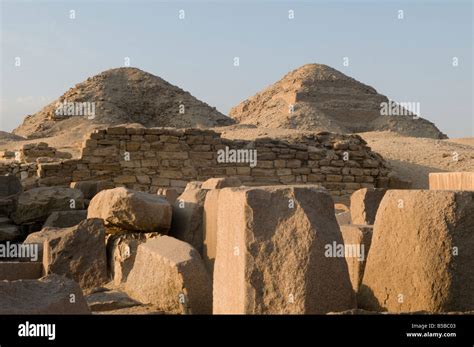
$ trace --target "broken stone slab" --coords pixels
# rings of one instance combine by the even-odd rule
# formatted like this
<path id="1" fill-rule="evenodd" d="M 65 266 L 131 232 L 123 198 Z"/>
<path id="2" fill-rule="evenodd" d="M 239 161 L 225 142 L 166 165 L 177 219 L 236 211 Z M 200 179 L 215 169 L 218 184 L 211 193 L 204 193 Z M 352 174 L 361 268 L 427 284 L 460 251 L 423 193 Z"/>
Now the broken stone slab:
<path id="1" fill-rule="evenodd" d="M 96 194 L 103 190 L 116 188 L 112 182 L 108 181 L 80 181 L 78 182 L 71 182 L 70 187 L 82 191 L 84 198 L 89 200 L 93 198 Z"/>
<path id="2" fill-rule="evenodd" d="M 74 226 L 78 224 L 83 220 L 87 219 L 87 210 L 75 210 L 71 211 L 56 211 L 51 214 L 44 223 L 43 227 L 50 227 L 65 228 Z"/>
<path id="3" fill-rule="evenodd" d="M 107 240 L 107 250 L 108 268 L 109 276 L 117 286 L 125 282 L 134 264 L 137 251 L 139 245 L 149 239 L 161 235 L 158 233 L 131 233 L 130 231 L 121 231 L 110 235 Z"/>
<path id="4" fill-rule="evenodd" d="M 423 310 L 433 312 L 464 311 L 472 310 L 474 306 L 474 259 L 471 254 L 474 247 L 474 192 L 439 190 L 389 190 L 385 195 L 379 207 L 374 228 L 371 247 L 358 297 L 359 307 L 373 311 L 406 312 Z"/>
<path id="5" fill-rule="evenodd" d="M 130 298 L 126 293 L 116 290 L 109 290 L 107 291 L 102 291 L 93 293 L 86 296 L 87 303 L 89 307 L 92 312 L 103 312 L 117 310 L 131 307 L 140 305 L 142 304 Z"/>
<path id="6" fill-rule="evenodd" d="M 187 189 L 181 194 L 173 205 L 173 214 L 171 227 L 169 235 L 190 244 L 202 255 L 203 239 L 203 211 L 204 203 L 208 190 L 198 188 L 196 189 Z"/>
<path id="7" fill-rule="evenodd" d="M 465 190 L 474 191 L 474 172 L 446 172 L 444 173 L 429 173 L 429 189 L 434 190 Z"/>
<path id="8" fill-rule="evenodd" d="M 100 192 L 92 199 L 88 208 L 88 218 L 99 218 L 103 219 L 106 226 L 110 225 L 133 231 L 167 233 L 171 225 L 172 209 L 167 200 L 157 195 L 132 190 L 127 188 L 120 187 L 115 189 L 104 190 Z"/>
<path id="9" fill-rule="evenodd" d="M 81 290 L 77 283 L 62 276 L 52 274 L 39 279 L 28 279 L 12 281 L 0 281 L 0 314 L 26 315 L 47 314 L 91 314 Z"/>
<path id="10" fill-rule="evenodd" d="M 76 281 L 84 289 L 88 289 L 96 287 L 107 282 L 107 267 L 105 241 L 105 232 L 103 221 L 99 219 L 86 219 L 77 225 L 69 228 L 45 228 L 41 231 L 36 233 L 30 234 L 25 241 L 25 243 L 36 243 L 43 242 L 43 262 L 46 273 L 52 273 L 63 275 Z"/>
<path id="11" fill-rule="evenodd" d="M 211 178 L 203 182 L 201 186 L 202 189 L 220 189 L 228 187 L 235 187 L 242 186 L 242 182 L 236 177 L 223 177 L 221 178 Z"/>
<path id="12" fill-rule="evenodd" d="M 349 275 L 354 291 L 357 292 L 363 277 L 364 270 L 367 258 L 370 248 L 373 229 L 373 226 L 361 225 L 341 225 L 340 227 L 344 243 L 345 258 L 348 266 Z"/>
<path id="13" fill-rule="evenodd" d="M 319 186 L 304 185 L 278 186 L 226 188 L 219 191 L 219 200 L 227 203 L 219 205 L 217 221 L 217 250 L 214 268 L 213 313 L 221 314 L 318 314 L 355 308 L 355 298 L 344 257 L 326 256 L 326 248 L 334 243 L 342 244 L 343 240 L 335 217 L 333 200 L 327 191 Z"/>
<path id="14" fill-rule="evenodd" d="M 212 283 L 199 254 L 191 245 L 168 236 L 161 236 L 150 239 L 139 245 L 137 254 L 133 268 L 129 275 L 125 284 L 125 291 L 133 298 L 145 304 L 152 304 L 167 312 L 201 314 L 212 314 Z"/>
<path id="15" fill-rule="evenodd" d="M 84 209 L 83 195 L 81 191 L 74 189 L 62 187 L 38 187 L 24 192 L 18 197 L 18 201 L 16 211 L 12 214 L 12 218 L 15 224 L 21 224 L 33 222 L 44 222 L 53 211 L 79 210 Z"/>
<path id="16" fill-rule="evenodd" d="M 38 279 L 43 276 L 43 267 L 42 263 L 38 262 L 32 262 L 10 261 L 0 261 L 0 281 L 5 280 L 11 281 L 23 279 Z"/>
<path id="17" fill-rule="evenodd" d="M 375 223 L 375 219 L 378 207 L 387 190 L 382 188 L 365 188 L 357 190 L 351 196 L 350 210 L 353 224 L 364 225 L 372 225 Z"/>

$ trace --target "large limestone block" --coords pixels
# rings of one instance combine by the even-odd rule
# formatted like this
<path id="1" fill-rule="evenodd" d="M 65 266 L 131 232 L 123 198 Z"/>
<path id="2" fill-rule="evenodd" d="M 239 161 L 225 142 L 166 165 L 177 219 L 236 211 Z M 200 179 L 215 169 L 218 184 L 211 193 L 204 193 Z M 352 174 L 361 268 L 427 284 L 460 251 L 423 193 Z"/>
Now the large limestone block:
<path id="1" fill-rule="evenodd" d="M 354 291 L 357 292 L 363 277 L 364 270 L 371 243 L 373 227 L 372 226 L 358 225 L 341 225 L 340 227 L 344 243 L 345 258 L 348 266 L 349 275 Z"/>
<path id="2" fill-rule="evenodd" d="M 474 172 L 447 172 L 445 173 L 429 173 L 429 188 L 432 190 L 467 190 L 474 191 Z"/>
<path id="3" fill-rule="evenodd" d="M 377 210 L 382 199 L 386 192 L 386 189 L 378 188 L 364 188 L 358 190 L 351 195 L 350 207 L 350 211 L 353 224 L 368 225 L 373 225 L 375 221 Z"/>
<path id="4" fill-rule="evenodd" d="M 0 281 L 0 314 L 16 314 L 20 315 L 35 314 L 89 314 L 90 312 L 87 303 L 79 286 L 74 281 L 58 275 L 51 274 L 40 279 L 31 279 L 11 281 Z"/>
<path id="5" fill-rule="evenodd" d="M 78 224 L 87 218 L 87 210 L 75 210 L 71 211 L 56 211 L 52 213 L 47 219 L 43 225 L 43 227 L 50 227 L 65 228 L 74 226 Z"/>
<path id="6" fill-rule="evenodd" d="M 284 186 L 225 188 L 220 191 L 218 200 L 226 202 L 219 205 L 217 224 L 217 250 L 214 270 L 213 313 L 281 314 L 326 313 L 332 311 L 341 311 L 355 307 L 355 299 L 344 257 L 327 257 L 325 252 L 328 245 L 344 243 L 336 221 L 333 200 L 326 190 L 317 186 Z"/>
<path id="7" fill-rule="evenodd" d="M 169 235 L 186 242 L 192 245 L 198 252 L 202 254 L 203 240 L 203 208 L 206 195 L 208 190 L 198 188 L 194 189 L 190 188 L 185 190 L 178 198 L 173 205 L 173 212 L 172 223 Z"/>
<path id="8" fill-rule="evenodd" d="M 362 285 L 359 292 L 359 307 L 366 309 L 399 312 L 410 312 L 423 310 L 435 312 L 474 310 L 474 258 L 472 254 L 474 247 L 474 192 L 422 190 L 389 190 L 380 204 L 374 229 L 370 251 L 365 269 Z"/>
<path id="9" fill-rule="evenodd" d="M 99 286 L 107 282 L 107 267 L 105 241 L 105 229 L 102 220 L 98 219 L 87 219 L 76 226 L 68 228 L 45 228 L 41 231 L 36 233 L 30 234 L 25 241 L 25 243 L 36 243 L 43 242 L 44 261 L 44 265 L 47 272 L 62 275 L 75 280 L 83 289 L 87 289 Z"/>
<path id="10" fill-rule="evenodd" d="M 107 226 L 116 226 L 127 230 L 147 232 L 158 232 L 167 233 L 170 227 L 171 222 L 172 210 L 171 206 L 166 199 L 157 195 L 136 191 L 129 189 L 120 187 L 99 192 L 91 201 L 88 210 L 88 218 L 102 218 Z"/>
<path id="11" fill-rule="evenodd" d="M 156 237 L 160 235 L 159 233 L 135 233 L 124 231 L 116 233 L 109 236 L 107 240 L 107 253 L 109 277 L 114 281 L 115 285 L 119 285 L 125 282 L 134 264 L 138 246 L 150 238 Z"/>
<path id="12" fill-rule="evenodd" d="M 73 210 L 77 209 L 79 210 L 84 209 L 84 201 L 82 192 L 79 190 L 62 187 L 42 187 L 38 188 L 35 188 L 22 193 L 18 199 L 17 208 L 12 217 L 13 221 L 17 224 L 36 222 L 44 222 L 52 212 L 57 211 Z"/>
<path id="13" fill-rule="evenodd" d="M 131 297 L 143 303 L 155 305 L 166 312 L 202 314 L 208 314 L 212 312 L 212 284 L 201 258 L 198 252 L 188 244 L 168 236 L 161 236 L 157 238 L 150 239 L 138 246 L 138 251 L 133 268 L 129 275 L 125 284 L 125 289 Z"/>

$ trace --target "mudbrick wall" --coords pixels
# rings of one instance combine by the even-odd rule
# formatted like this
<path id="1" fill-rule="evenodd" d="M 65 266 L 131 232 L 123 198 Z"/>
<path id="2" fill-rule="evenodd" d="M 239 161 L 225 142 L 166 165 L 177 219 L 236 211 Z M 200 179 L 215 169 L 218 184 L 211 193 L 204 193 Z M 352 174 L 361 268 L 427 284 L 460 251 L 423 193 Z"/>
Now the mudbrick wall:
<path id="1" fill-rule="evenodd" d="M 24 180 L 34 179 L 37 186 L 66 185 L 79 181 L 104 180 L 111 181 L 117 186 L 124 186 L 143 191 L 156 192 L 159 187 L 172 187 L 182 190 L 189 181 L 206 179 L 212 177 L 236 176 L 246 185 L 265 185 L 307 183 L 319 183 L 326 187 L 334 196 L 347 195 L 360 188 L 367 187 L 387 187 L 389 180 L 387 176 L 390 171 L 381 156 L 370 150 L 363 139 L 356 135 L 339 135 L 326 132 L 284 140 L 280 139 L 261 138 L 251 141 L 222 139 L 220 134 L 210 130 L 192 129 L 111 127 L 93 132 L 85 142 L 80 159 L 71 159 L 50 163 L 16 164 L 0 165 L 0 174 L 11 173 L 22 175 Z M 257 161 L 251 160 L 255 154 Z"/>

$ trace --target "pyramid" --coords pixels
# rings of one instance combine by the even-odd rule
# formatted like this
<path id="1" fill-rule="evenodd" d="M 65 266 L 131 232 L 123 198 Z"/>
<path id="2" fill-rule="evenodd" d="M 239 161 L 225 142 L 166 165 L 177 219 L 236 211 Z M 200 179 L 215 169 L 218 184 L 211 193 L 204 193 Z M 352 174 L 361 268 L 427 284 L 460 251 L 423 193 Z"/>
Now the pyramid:
<path id="1" fill-rule="evenodd" d="M 69 129 L 86 129 L 100 125 L 114 125 L 126 123 L 138 123 L 146 127 L 209 127 L 229 125 L 235 122 L 212 107 L 194 97 L 189 93 L 156 76 L 136 68 L 126 67 L 107 70 L 76 85 L 54 101 L 35 114 L 27 116 L 22 124 L 13 131 L 14 134 L 31 138 L 54 136 Z"/>
<path id="2" fill-rule="evenodd" d="M 381 115 L 381 104 L 390 102 L 386 96 L 380 94 L 372 87 L 364 84 L 326 65 L 320 64 L 307 64 L 287 74 L 279 81 L 232 108 L 229 115 L 238 122 L 244 124 L 250 124 L 266 128 L 285 128 L 305 130 L 326 131 L 341 133 L 354 133 L 390 130 L 408 136 L 435 138 L 447 138 L 444 134 L 432 123 L 405 110 L 405 115 L 389 116 Z"/>

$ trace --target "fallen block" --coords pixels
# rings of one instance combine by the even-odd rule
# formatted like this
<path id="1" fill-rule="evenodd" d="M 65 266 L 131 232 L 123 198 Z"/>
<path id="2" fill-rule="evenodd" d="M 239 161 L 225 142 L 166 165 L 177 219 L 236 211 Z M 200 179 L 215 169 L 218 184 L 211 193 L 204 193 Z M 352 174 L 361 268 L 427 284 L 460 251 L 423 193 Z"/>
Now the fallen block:
<path id="1" fill-rule="evenodd" d="M 106 226 L 115 226 L 126 230 L 146 232 L 156 232 L 167 233 L 170 227 L 172 212 L 171 206 L 166 199 L 158 195 L 141 192 L 125 188 L 120 187 L 101 191 L 92 199 L 88 208 L 88 218 L 99 218 L 103 219 Z"/>
<path id="2" fill-rule="evenodd" d="M 474 192 L 430 190 L 389 190 L 385 195 L 379 207 L 373 233 L 372 241 L 358 297 L 359 308 L 375 311 L 404 312 L 426 311 L 433 312 L 468 311 L 474 309 L 474 258 L 471 253 L 474 248 Z"/>
<path id="3" fill-rule="evenodd" d="M 208 314 L 212 313 L 212 286 L 210 278 L 199 254 L 193 247 L 186 243 L 168 236 L 162 236 L 148 240 L 139 245 L 134 264 L 125 284 L 125 291 L 133 298 L 145 304 L 152 304 L 167 312 L 179 313 Z"/>
<path id="4" fill-rule="evenodd" d="M 117 286 L 125 282 L 134 264 L 138 246 L 150 238 L 156 237 L 160 235 L 159 233 L 135 233 L 124 231 L 126 232 L 117 233 L 110 235 L 107 240 L 107 248 L 108 270 L 109 276 Z"/>
<path id="5" fill-rule="evenodd" d="M 45 228 L 41 231 L 29 235 L 24 243 L 36 243 L 43 242 L 43 263 L 46 273 L 54 273 L 59 275 L 63 275 L 76 281 L 83 289 L 87 289 L 99 286 L 107 282 L 107 267 L 105 241 L 105 229 L 102 220 L 98 219 L 87 219 L 76 226 L 68 228 Z"/>
<path id="6" fill-rule="evenodd" d="M 84 200 L 82 192 L 79 190 L 62 187 L 42 187 L 31 189 L 20 194 L 18 198 L 17 208 L 11 217 L 16 224 L 20 224 L 36 222 L 44 222 L 50 215 L 53 211 L 79 210 L 84 209 Z"/>
<path id="7" fill-rule="evenodd" d="M 0 314 L 28 315 L 45 314 L 90 314 L 89 308 L 81 290 L 77 283 L 62 276 L 52 274 L 39 279 L 30 279 L 11 281 L 0 281 Z"/>

